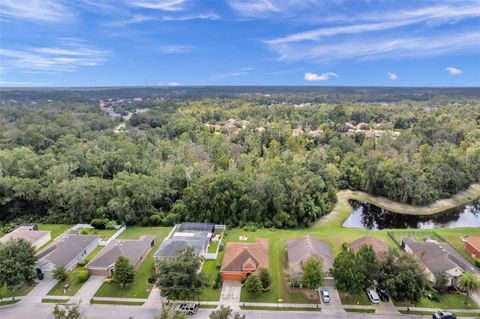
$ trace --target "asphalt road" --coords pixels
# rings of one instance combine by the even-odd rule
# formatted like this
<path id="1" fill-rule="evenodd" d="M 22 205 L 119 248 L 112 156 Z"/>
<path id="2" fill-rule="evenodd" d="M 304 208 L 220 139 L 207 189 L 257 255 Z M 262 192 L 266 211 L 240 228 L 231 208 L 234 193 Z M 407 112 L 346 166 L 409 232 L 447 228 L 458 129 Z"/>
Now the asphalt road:
<path id="1" fill-rule="evenodd" d="M 318 312 L 270 311 L 248 310 L 241 312 L 246 315 L 246 319 L 290 319 L 294 318 L 309 319 L 371 319 L 390 319 L 401 318 L 406 319 L 431 318 L 431 316 L 401 315 L 377 315 L 352 313 L 342 314 L 326 314 Z M 81 307 L 82 311 L 88 319 L 152 319 L 159 314 L 159 308 L 152 308 L 133 306 L 95 305 L 86 305 Z M 26 319 L 30 318 L 39 319 L 51 319 L 51 313 L 54 307 L 53 304 L 38 303 L 40 304 L 18 304 L 13 306 L 0 309 L 0 319 Z M 196 319 L 208 319 L 211 309 L 201 309 L 199 312 L 189 318 Z"/>

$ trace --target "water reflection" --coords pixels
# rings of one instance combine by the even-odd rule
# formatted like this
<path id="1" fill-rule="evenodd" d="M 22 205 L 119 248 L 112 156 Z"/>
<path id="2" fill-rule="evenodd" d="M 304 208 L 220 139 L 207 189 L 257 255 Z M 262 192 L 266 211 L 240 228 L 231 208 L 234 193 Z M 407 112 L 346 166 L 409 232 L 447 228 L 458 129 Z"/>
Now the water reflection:
<path id="1" fill-rule="evenodd" d="M 352 200 L 350 203 L 353 208 L 353 212 L 342 226 L 352 228 L 360 228 L 374 230 L 393 228 L 418 228 L 425 229 L 443 227 L 447 228 L 470 227 L 480 227 L 480 200 L 464 206 L 432 216 L 415 216 L 398 214 L 388 211 L 377 206 Z"/>

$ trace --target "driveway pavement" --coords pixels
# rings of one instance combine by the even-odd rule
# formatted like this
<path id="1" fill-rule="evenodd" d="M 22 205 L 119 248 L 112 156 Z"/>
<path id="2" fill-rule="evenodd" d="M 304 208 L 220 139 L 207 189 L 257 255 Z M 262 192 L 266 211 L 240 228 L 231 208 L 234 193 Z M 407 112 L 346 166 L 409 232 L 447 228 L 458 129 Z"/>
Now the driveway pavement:
<path id="1" fill-rule="evenodd" d="M 228 306 L 232 308 L 232 309 L 236 311 L 240 310 L 240 303 L 241 287 L 241 283 L 238 281 L 224 281 L 223 284 L 220 299 L 219 305 Z"/>
<path id="2" fill-rule="evenodd" d="M 380 304 L 376 305 L 375 306 L 375 310 L 376 308 L 375 314 L 381 314 L 385 315 L 390 314 L 399 314 L 401 313 L 397 311 L 396 307 L 393 303 L 392 299 L 390 299 L 389 302 L 382 302 L 381 300 Z"/>
<path id="3" fill-rule="evenodd" d="M 105 280 L 107 278 L 104 276 L 90 276 L 89 278 L 83 285 L 80 289 L 70 301 L 70 303 L 82 303 L 89 304 L 91 299 L 95 294 Z"/>
<path id="4" fill-rule="evenodd" d="M 37 285 L 33 288 L 31 292 L 20 301 L 21 306 L 22 305 L 29 304 L 41 303 L 41 300 L 46 297 L 47 293 L 56 285 L 57 282 L 58 281 L 50 278 L 45 278 L 45 279 L 38 281 Z"/>
<path id="5" fill-rule="evenodd" d="M 336 288 L 335 287 L 335 282 L 332 278 L 332 280 L 325 280 L 325 286 L 322 288 L 326 288 L 328 290 L 330 298 L 330 302 L 324 304 L 322 300 L 322 312 L 325 313 L 333 314 L 337 313 L 338 314 L 345 313 L 345 310 L 343 308 L 339 294 Z M 320 290 L 319 293 L 320 295 Z"/>
<path id="6" fill-rule="evenodd" d="M 149 296 L 147 300 L 144 304 L 143 307 L 160 308 L 163 302 L 164 297 L 161 297 L 159 288 L 155 287 L 150 291 L 150 292 Z"/>

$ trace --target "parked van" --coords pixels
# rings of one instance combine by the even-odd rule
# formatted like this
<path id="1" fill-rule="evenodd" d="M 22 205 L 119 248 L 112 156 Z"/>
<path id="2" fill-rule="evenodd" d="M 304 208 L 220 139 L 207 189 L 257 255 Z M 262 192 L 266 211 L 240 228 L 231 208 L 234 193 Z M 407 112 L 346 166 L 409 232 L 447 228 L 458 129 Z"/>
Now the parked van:
<path id="1" fill-rule="evenodd" d="M 366 290 L 366 292 L 372 304 L 378 304 L 380 303 L 380 299 L 379 296 L 375 290 L 371 288 L 370 288 Z"/>

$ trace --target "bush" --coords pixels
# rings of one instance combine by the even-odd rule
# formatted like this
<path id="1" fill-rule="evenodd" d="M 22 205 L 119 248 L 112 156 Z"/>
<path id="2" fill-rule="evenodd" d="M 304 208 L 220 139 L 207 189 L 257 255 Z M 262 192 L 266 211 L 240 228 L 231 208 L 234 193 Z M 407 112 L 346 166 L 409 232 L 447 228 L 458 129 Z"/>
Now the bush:
<path id="1" fill-rule="evenodd" d="M 154 284 L 156 280 L 155 281 L 155 277 L 149 277 L 147 281 L 148 281 L 149 284 Z"/>
<path id="2" fill-rule="evenodd" d="M 115 229 L 116 225 L 117 225 L 115 221 L 111 220 L 109 221 L 105 224 L 105 228 L 108 229 Z"/>
<path id="3" fill-rule="evenodd" d="M 83 283 L 87 281 L 90 275 L 89 274 L 88 269 L 84 268 L 82 268 L 82 269 L 78 271 L 78 281 L 79 283 Z"/>
<path id="4" fill-rule="evenodd" d="M 271 281 L 271 277 L 268 270 L 264 268 L 261 268 L 260 270 L 259 277 L 262 284 L 263 289 L 267 289 L 270 287 Z"/>
<path id="5" fill-rule="evenodd" d="M 224 243 L 222 240 L 219 245 L 219 249 L 218 247 L 220 253 L 221 250 L 222 252 L 224 248 Z"/>
<path id="6" fill-rule="evenodd" d="M 475 261 L 475 265 L 479 268 L 480 268 L 480 258 L 477 258 Z"/>
<path id="7" fill-rule="evenodd" d="M 107 222 L 108 224 L 108 219 L 93 219 L 90 224 L 90 225 L 96 229 L 105 229 Z"/>
<path id="8" fill-rule="evenodd" d="M 246 279 L 245 286 L 246 291 L 252 295 L 256 295 L 260 294 L 263 290 L 262 284 L 260 280 L 256 275 L 252 274 Z"/>
<path id="9" fill-rule="evenodd" d="M 68 277 L 68 273 L 65 268 L 66 267 L 60 266 L 58 266 L 53 270 L 52 277 L 55 279 L 61 282 L 64 282 Z"/>
<path id="10" fill-rule="evenodd" d="M 77 265 L 80 267 L 84 267 L 88 262 L 84 259 L 83 259 L 79 261 Z"/>
<path id="11" fill-rule="evenodd" d="M 220 272 L 217 272 L 216 278 L 215 282 L 216 281 L 218 288 L 222 287 L 223 281 L 222 277 Z"/>
<path id="12" fill-rule="evenodd" d="M 89 231 L 86 229 L 81 229 L 80 232 L 81 235 L 88 235 Z"/>

